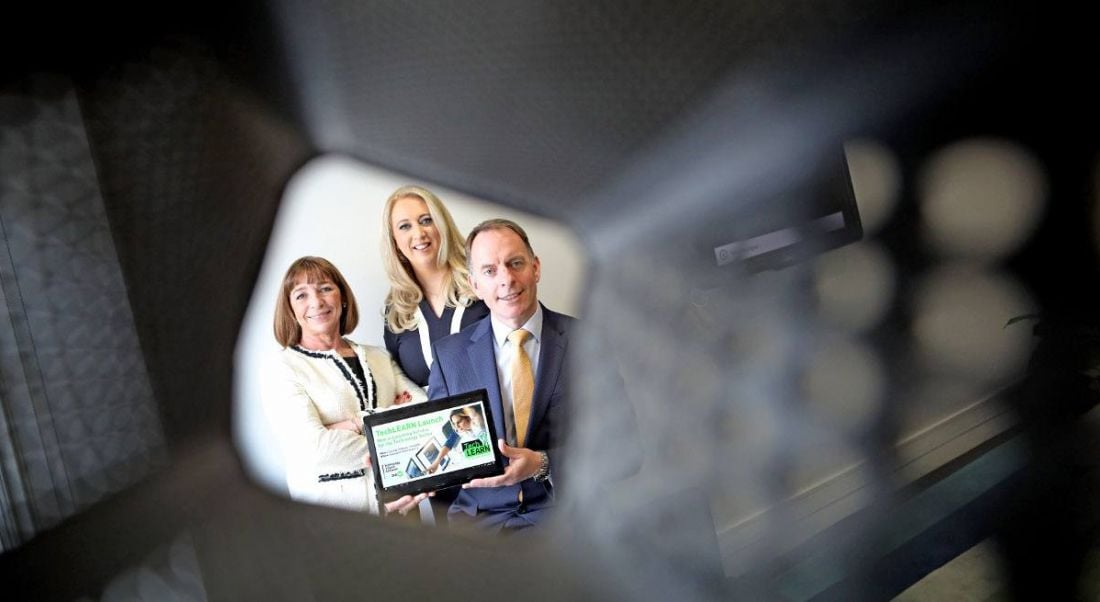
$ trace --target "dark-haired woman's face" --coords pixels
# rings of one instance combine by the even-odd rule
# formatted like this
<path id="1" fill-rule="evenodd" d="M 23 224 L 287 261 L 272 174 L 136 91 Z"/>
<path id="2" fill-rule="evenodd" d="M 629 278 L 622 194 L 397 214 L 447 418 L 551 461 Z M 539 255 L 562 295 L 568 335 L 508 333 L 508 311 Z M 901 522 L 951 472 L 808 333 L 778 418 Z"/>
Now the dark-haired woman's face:
<path id="1" fill-rule="evenodd" d="M 302 330 L 303 340 L 313 336 L 339 336 L 340 320 L 342 313 L 342 296 L 338 286 L 330 280 L 309 283 L 304 276 L 297 279 L 288 295 L 295 318 Z"/>

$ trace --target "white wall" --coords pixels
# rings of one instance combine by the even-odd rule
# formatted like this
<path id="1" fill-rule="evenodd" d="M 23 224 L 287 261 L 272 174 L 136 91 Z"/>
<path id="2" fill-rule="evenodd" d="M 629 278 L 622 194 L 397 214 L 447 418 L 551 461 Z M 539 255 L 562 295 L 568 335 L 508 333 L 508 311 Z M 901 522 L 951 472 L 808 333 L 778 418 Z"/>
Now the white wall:
<path id="1" fill-rule="evenodd" d="M 382 303 L 389 286 L 380 260 L 381 210 L 391 191 L 405 184 L 421 184 L 436 193 L 447 206 L 463 234 L 485 218 L 503 217 L 515 220 L 528 232 L 533 248 L 542 260 L 542 279 L 539 286 L 539 298 L 551 309 L 578 316 L 578 292 L 583 280 L 585 261 L 583 250 L 571 232 L 552 221 L 508 209 L 440 187 L 413 180 L 344 157 L 328 156 L 313 160 L 291 179 L 277 216 L 267 252 L 237 341 L 235 375 L 234 439 L 248 470 L 260 483 L 276 491 L 286 492 L 281 452 L 271 433 L 260 399 L 265 357 L 280 350 L 273 334 L 273 316 L 280 280 L 289 264 L 302 255 L 322 256 L 333 262 L 346 277 L 357 298 L 361 316 L 359 327 L 348 336 L 360 343 L 382 346 Z"/>

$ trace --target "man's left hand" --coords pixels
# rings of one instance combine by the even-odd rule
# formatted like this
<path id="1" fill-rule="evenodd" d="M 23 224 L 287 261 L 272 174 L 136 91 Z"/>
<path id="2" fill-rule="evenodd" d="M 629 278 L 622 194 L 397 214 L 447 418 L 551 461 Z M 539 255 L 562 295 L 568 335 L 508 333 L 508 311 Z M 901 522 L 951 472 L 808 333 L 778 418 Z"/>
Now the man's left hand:
<path id="1" fill-rule="evenodd" d="M 532 477 L 538 472 L 541 462 L 541 456 L 539 452 L 524 448 L 508 446 L 503 439 L 498 439 L 498 446 L 502 454 L 510 460 L 503 474 L 492 477 L 475 479 L 463 485 L 463 489 L 470 488 L 510 486 Z"/>

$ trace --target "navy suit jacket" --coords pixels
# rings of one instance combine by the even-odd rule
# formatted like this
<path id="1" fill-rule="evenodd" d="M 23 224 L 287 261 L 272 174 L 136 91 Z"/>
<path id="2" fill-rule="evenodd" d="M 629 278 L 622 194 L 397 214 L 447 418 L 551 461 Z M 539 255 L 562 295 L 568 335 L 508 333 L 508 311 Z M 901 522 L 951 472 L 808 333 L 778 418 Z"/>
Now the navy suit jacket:
<path id="1" fill-rule="evenodd" d="M 528 449 L 547 452 L 550 458 L 554 482 L 561 481 L 561 462 L 554 461 L 564 447 L 563 439 L 568 433 L 569 408 L 568 381 L 565 359 L 575 318 L 551 311 L 543 306 L 542 337 L 526 443 Z M 455 334 L 438 340 L 434 345 L 435 357 L 428 383 L 430 397 L 434 399 L 483 388 L 487 390 L 493 416 L 493 428 L 497 439 L 506 439 L 502 398 L 498 379 L 491 320 L 487 317 Z M 518 484 L 504 487 L 463 489 L 451 506 L 451 514 L 462 513 L 472 517 L 487 514 L 510 514 L 521 511 L 528 522 L 535 523 L 553 503 L 553 492 L 549 481 L 537 483 L 531 478 Z M 521 486 L 524 494 L 523 508 L 519 508 L 518 495 Z"/>

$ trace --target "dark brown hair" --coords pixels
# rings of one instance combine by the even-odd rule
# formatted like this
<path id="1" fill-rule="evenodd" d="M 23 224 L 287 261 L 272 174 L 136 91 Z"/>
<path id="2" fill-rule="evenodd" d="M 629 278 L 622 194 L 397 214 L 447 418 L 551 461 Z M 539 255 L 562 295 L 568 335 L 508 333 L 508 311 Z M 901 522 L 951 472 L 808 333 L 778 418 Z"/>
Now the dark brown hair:
<path id="1" fill-rule="evenodd" d="M 276 340 L 285 348 L 300 343 L 302 333 L 290 302 L 289 295 L 296 282 L 304 275 L 308 283 L 331 281 L 338 287 L 343 305 L 340 321 L 340 335 L 355 329 L 358 323 L 358 309 L 356 300 L 346 280 L 332 263 L 321 257 L 307 256 L 298 259 L 291 264 L 284 277 L 276 303 L 274 322 L 274 332 Z"/>

